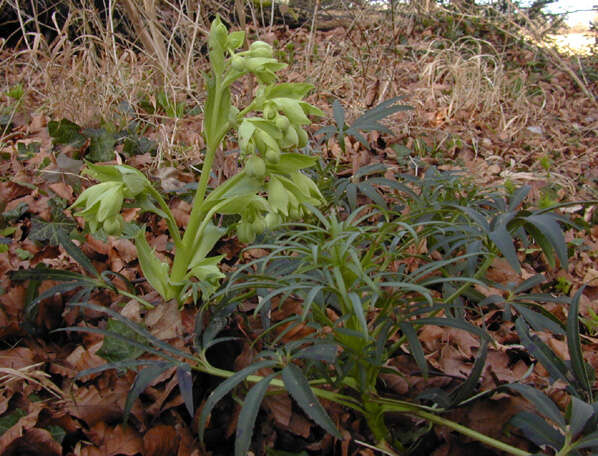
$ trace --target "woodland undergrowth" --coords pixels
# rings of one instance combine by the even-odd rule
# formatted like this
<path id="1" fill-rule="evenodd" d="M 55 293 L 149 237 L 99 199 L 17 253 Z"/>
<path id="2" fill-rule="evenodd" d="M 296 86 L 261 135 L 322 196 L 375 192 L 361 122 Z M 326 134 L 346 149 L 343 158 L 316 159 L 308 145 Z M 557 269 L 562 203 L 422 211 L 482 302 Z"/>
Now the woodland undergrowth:
<path id="1" fill-rule="evenodd" d="M 297 29 L 276 21 L 299 21 L 301 10 L 266 8 L 239 1 L 235 13 L 151 1 L 141 6 L 129 1 L 100 13 L 85 1 L 55 16 L 51 32 L 40 26 L 43 16 L 19 10 L 20 30 L 1 42 L 0 177 L 0 453 L 53 455 L 344 454 L 513 454 L 586 455 L 598 451 L 598 403 L 595 399 L 598 333 L 597 125 L 595 54 L 575 58 L 536 44 L 550 28 L 529 11 L 503 11 L 489 7 L 468 10 L 391 5 L 388 10 L 323 6 Z"/>

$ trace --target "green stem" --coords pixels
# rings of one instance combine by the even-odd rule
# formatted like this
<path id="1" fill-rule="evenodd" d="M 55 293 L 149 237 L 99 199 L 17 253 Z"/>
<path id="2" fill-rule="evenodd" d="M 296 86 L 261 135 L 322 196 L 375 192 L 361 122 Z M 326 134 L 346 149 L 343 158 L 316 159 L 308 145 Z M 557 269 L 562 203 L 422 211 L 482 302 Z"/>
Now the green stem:
<path id="1" fill-rule="evenodd" d="M 530 453 L 490 437 L 464 426 L 431 413 L 421 410 L 413 410 L 409 412 L 425 419 L 430 422 L 439 425 L 444 426 L 489 446 L 516 456 L 529 456 Z"/>
<path id="2" fill-rule="evenodd" d="M 198 185 L 193 201 L 193 205 L 188 224 L 180 244 L 181 248 L 177 248 L 174 259 L 171 274 L 171 278 L 174 283 L 181 282 L 187 270 L 189 263 L 193 257 L 193 245 L 198 234 L 198 229 L 203 220 L 202 213 L 204 201 L 215 155 L 221 141 L 230 125 L 223 125 L 218 131 L 215 138 L 212 135 L 212 131 L 217 122 L 217 116 L 219 112 L 222 99 L 222 90 L 220 78 L 217 74 L 215 80 L 214 100 L 213 109 L 206 115 L 210 116 L 210 128 L 205 128 L 207 145 L 206 152 Z"/>
<path id="3" fill-rule="evenodd" d="M 166 222 L 167 222 L 169 230 L 174 240 L 176 248 L 179 248 L 181 244 L 181 239 L 178 226 L 177 225 L 173 215 L 165 201 L 160 194 L 154 187 L 150 185 L 149 190 L 152 196 L 157 200 L 158 204 L 162 210 L 167 216 Z"/>
<path id="4" fill-rule="evenodd" d="M 153 309 L 156 307 L 150 303 L 142 298 L 139 297 L 134 294 L 128 292 L 117 288 L 116 292 L 121 295 L 137 301 L 141 304 L 147 309 Z"/>
<path id="5" fill-rule="evenodd" d="M 530 453 L 490 437 L 450 420 L 441 417 L 433 413 L 425 411 L 419 406 L 402 401 L 380 398 L 368 398 L 373 402 L 378 404 L 382 407 L 381 412 L 388 412 L 409 413 L 420 417 L 436 425 L 444 426 L 489 446 L 516 456 L 528 456 Z M 365 415 L 369 413 L 361 406 L 357 402 L 353 397 L 337 393 L 312 386 L 311 389 L 316 396 L 329 400 L 349 408 Z M 204 358 L 200 362 L 192 366 L 193 369 L 199 371 L 223 378 L 229 378 L 236 374 L 235 372 L 217 368 L 208 363 Z M 248 375 L 245 380 L 254 384 L 260 381 L 265 377 L 257 375 Z M 279 379 L 273 379 L 271 385 L 278 388 L 285 389 L 285 385 L 283 381 Z M 380 442 L 386 443 L 384 439 Z"/>
<path id="6" fill-rule="evenodd" d="M 311 389 L 315 395 L 347 407 L 361 413 L 364 413 L 364 409 L 352 397 L 315 387 L 311 387 Z M 236 372 L 217 368 L 213 366 L 203 359 L 202 362 L 191 367 L 195 370 L 219 377 L 224 378 L 229 378 L 236 374 Z M 246 381 L 253 383 L 257 383 L 265 377 L 258 375 L 250 375 L 246 377 Z M 285 385 L 283 381 L 275 378 L 271 381 L 271 386 L 285 389 Z"/>

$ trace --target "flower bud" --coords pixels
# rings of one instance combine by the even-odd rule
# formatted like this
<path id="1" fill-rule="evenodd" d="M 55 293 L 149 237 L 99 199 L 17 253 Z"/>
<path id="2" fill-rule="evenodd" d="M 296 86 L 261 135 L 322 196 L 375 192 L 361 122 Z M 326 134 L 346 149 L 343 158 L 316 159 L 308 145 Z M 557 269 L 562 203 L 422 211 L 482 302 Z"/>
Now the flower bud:
<path id="1" fill-rule="evenodd" d="M 287 147 L 296 147 L 299 142 L 299 138 L 296 130 L 292 126 L 286 130 L 284 138 L 287 144 Z"/>
<path id="2" fill-rule="evenodd" d="M 277 109 L 276 111 L 275 107 L 270 104 L 268 104 L 264 107 L 263 114 L 264 118 L 270 120 L 274 119 L 277 114 Z"/>
<path id="3" fill-rule="evenodd" d="M 237 234 L 239 241 L 247 244 L 252 243 L 255 239 L 256 234 L 253 230 L 252 224 L 246 221 L 241 220 L 237 226 Z"/>
<path id="4" fill-rule="evenodd" d="M 271 45 L 263 41 L 254 41 L 250 46 L 250 55 L 253 57 L 272 58 L 273 52 Z"/>
<path id="5" fill-rule="evenodd" d="M 286 132 L 290 125 L 290 121 L 287 117 L 282 115 L 278 115 L 275 120 L 275 121 L 277 128 L 283 132 Z"/>
<path id="6" fill-rule="evenodd" d="M 266 165 L 263 159 L 253 154 L 247 161 L 245 167 L 246 172 L 250 177 L 254 177 L 258 179 L 264 178 L 266 173 Z"/>
<path id="7" fill-rule="evenodd" d="M 241 56 L 237 54 L 235 54 L 231 59 L 231 67 L 235 70 L 241 72 L 245 71 L 245 59 Z"/>
<path id="8" fill-rule="evenodd" d="M 118 235 L 122 233 L 123 226 L 124 222 L 122 217 L 119 213 L 116 216 L 108 218 L 104 221 L 102 227 L 105 233 L 109 235 Z"/>
<path id="9" fill-rule="evenodd" d="M 273 212 L 269 212 L 265 217 L 265 223 L 267 228 L 271 230 L 275 229 L 276 228 L 282 223 L 282 219 L 280 215 Z"/>
<path id="10" fill-rule="evenodd" d="M 100 223 L 107 219 L 115 216 L 120 213 L 122 206 L 124 197 L 123 190 L 123 184 L 115 183 L 103 196 L 97 212 L 97 219 Z"/>
<path id="11" fill-rule="evenodd" d="M 303 128 L 299 127 L 295 127 L 296 132 L 298 137 L 298 142 L 297 144 L 299 148 L 302 148 L 306 146 L 308 142 L 308 137 L 307 133 Z"/>
<path id="12" fill-rule="evenodd" d="M 264 232 L 266 228 L 266 223 L 264 218 L 260 215 L 257 215 L 252 224 L 252 229 L 256 234 L 260 234 Z"/>
<path id="13" fill-rule="evenodd" d="M 280 159 L 281 155 L 280 151 L 272 149 L 268 149 L 266 152 L 265 157 L 266 161 L 270 164 L 276 164 L 280 162 Z"/>

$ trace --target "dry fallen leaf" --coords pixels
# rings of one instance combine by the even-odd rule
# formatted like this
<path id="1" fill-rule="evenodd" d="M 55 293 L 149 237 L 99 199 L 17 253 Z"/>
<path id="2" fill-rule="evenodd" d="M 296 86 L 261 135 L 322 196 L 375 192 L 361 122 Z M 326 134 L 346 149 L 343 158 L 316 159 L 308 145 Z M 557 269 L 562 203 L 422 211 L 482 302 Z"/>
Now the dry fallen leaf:
<path id="1" fill-rule="evenodd" d="M 112 427 L 103 422 L 98 422 L 86 433 L 89 439 L 95 446 L 90 446 L 83 449 L 80 456 L 134 456 L 138 454 L 143 454 L 144 447 L 142 439 L 132 426 L 119 425 Z"/>

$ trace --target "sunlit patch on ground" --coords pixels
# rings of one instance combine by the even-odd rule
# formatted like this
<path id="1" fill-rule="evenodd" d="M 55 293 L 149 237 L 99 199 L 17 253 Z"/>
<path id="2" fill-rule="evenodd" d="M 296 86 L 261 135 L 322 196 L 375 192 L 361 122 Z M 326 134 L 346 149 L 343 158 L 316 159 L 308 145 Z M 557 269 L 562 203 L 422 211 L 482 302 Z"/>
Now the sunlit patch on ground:
<path id="1" fill-rule="evenodd" d="M 596 40 L 595 35 L 588 33 L 568 33 L 570 34 L 554 35 L 550 37 L 555 40 L 555 43 L 559 51 L 570 54 L 589 55 L 592 51 L 592 47 L 595 46 Z"/>

